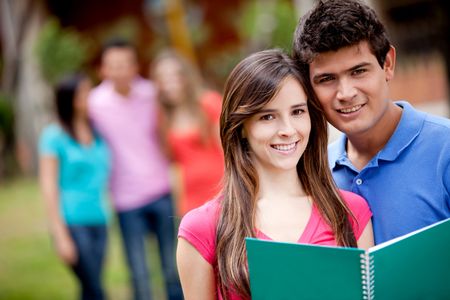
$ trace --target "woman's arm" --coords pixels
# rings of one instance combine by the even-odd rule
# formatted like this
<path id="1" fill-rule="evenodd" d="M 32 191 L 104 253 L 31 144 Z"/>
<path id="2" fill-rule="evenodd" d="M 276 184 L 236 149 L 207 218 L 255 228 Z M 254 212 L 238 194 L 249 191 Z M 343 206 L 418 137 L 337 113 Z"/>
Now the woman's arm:
<path id="1" fill-rule="evenodd" d="M 371 247 L 374 246 L 374 242 L 373 231 L 371 220 L 370 219 L 366 226 L 357 242 L 358 248 L 364 249 L 366 250 Z"/>
<path id="2" fill-rule="evenodd" d="M 178 238 L 177 255 L 177 265 L 184 296 L 185 300 L 189 300 L 193 299 L 198 300 L 212 300 L 216 299 L 216 292 L 214 272 L 213 268 L 200 254 L 189 242 L 182 238 Z"/>
<path id="3" fill-rule="evenodd" d="M 54 241 L 57 252 L 60 257 L 66 264 L 73 265 L 77 260 L 77 252 L 73 241 L 66 226 L 61 217 L 59 209 L 58 184 L 58 161 L 55 157 L 49 156 L 44 156 L 40 158 L 39 178 L 40 184 L 44 199 L 46 209 L 49 220 L 50 231 Z"/>

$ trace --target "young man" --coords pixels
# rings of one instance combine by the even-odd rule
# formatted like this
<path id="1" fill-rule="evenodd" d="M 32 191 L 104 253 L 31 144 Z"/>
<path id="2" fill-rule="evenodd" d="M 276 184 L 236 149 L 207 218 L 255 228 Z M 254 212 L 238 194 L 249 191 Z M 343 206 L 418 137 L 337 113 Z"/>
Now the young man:
<path id="1" fill-rule="evenodd" d="M 168 164 L 159 147 L 156 128 L 157 124 L 155 90 L 151 82 L 138 76 L 138 65 L 136 50 L 125 41 L 115 40 L 105 45 L 102 53 L 101 72 L 104 80 L 91 93 L 89 100 L 89 114 L 96 128 L 109 144 L 112 154 L 112 170 L 110 184 L 114 206 L 117 212 L 129 269 L 131 273 L 135 299 L 151 299 L 151 293 L 145 247 L 145 238 L 148 232 L 156 233 L 158 240 L 168 299 L 183 299 L 175 263 L 175 235 L 173 219 L 174 215 L 169 185 Z"/>
<path id="2" fill-rule="evenodd" d="M 295 33 L 293 55 L 298 61 L 302 69 L 310 77 L 310 83 L 318 98 L 329 122 L 344 133 L 341 139 L 329 146 L 329 161 L 335 181 L 340 188 L 357 193 L 366 198 L 372 210 L 375 242 L 380 243 L 450 217 L 450 120 L 430 115 L 416 110 L 407 102 L 392 102 L 389 98 L 389 82 L 394 76 L 396 53 L 388 38 L 384 27 L 372 9 L 362 2 L 354 0 L 320 1 L 300 22 Z"/>

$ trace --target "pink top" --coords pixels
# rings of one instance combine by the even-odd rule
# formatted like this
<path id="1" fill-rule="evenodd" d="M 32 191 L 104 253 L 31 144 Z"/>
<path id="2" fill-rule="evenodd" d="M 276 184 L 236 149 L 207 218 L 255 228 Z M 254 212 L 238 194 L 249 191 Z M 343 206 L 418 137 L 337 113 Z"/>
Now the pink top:
<path id="1" fill-rule="evenodd" d="M 91 92 L 89 99 L 89 113 L 95 127 L 108 143 L 112 153 L 112 171 L 110 183 L 114 206 L 119 211 L 124 211 L 140 207 L 153 201 L 169 192 L 169 184 L 168 163 L 160 148 L 157 136 L 157 113 L 155 89 L 151 82 L 138 76 L 133 82 L 130 94 L 126 97 L 116 93 L 110 81 L 104 81 Z"/>
<path id="2" fill-rule="evenodd" d="M 212 265 L 216 270 L 215 243 L 216 226 L 218 221 L 220 204 L 218 199 L 214 199 L 195 209 L 186 214 L 179 227 L 178 237 L 183 238 L 193 245 L 208 263 Z M 322 245 L 333 246 L 337 245 L 330 226 L 324 221 L 315 205 L 313 205 L 311 216 L 303 232 L 299 238 L 298 243 Z M 351 219 L 352 226 L 357 240 L 358 240 L 372 215 L 369 206 L 363 198 L 353 193 L 341 190 L 341 194 L 355 217 L 356 221 Z M 272 240 L 261 231 L 257 231 L 257 238 L 268 240 Z M 232 299 L 241 299 L 235 295 L 232 295 Z"/>

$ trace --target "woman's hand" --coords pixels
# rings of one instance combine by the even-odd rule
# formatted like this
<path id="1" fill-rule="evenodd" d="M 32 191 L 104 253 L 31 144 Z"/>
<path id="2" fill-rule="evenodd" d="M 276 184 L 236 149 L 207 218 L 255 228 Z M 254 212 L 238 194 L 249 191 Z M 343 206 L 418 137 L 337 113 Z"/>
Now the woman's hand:
<path id="1" fill-rule="evenodd" d="M 58 237 L 55 237 L 55 247 L 58 255 L 64 263 L 71 266 L 75 265 L 78 259 L 78 255 L 75 244 L 73 240 L 68 233 L 60 233 Z"/>

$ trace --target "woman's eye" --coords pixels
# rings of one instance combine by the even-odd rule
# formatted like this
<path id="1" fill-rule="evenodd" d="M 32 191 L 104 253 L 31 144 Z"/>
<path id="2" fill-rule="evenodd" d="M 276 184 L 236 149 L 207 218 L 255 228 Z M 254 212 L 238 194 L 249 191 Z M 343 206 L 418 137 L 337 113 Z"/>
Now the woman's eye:
<path id="1" fill-rule="evenodd" d="M 265 114 L 267 115 L 262 115 L 260 118 L 260 120 L 268 121 L 274 119 L 274 116 L 270 114 Z"/>
<path id="2" fill-rule="evenodd" d="M 295 115 L 299 115 L 305 112 L 304 111 L 303 109 L 296 109 L 294 110 L 293 110 L 292 114 Z"/>

